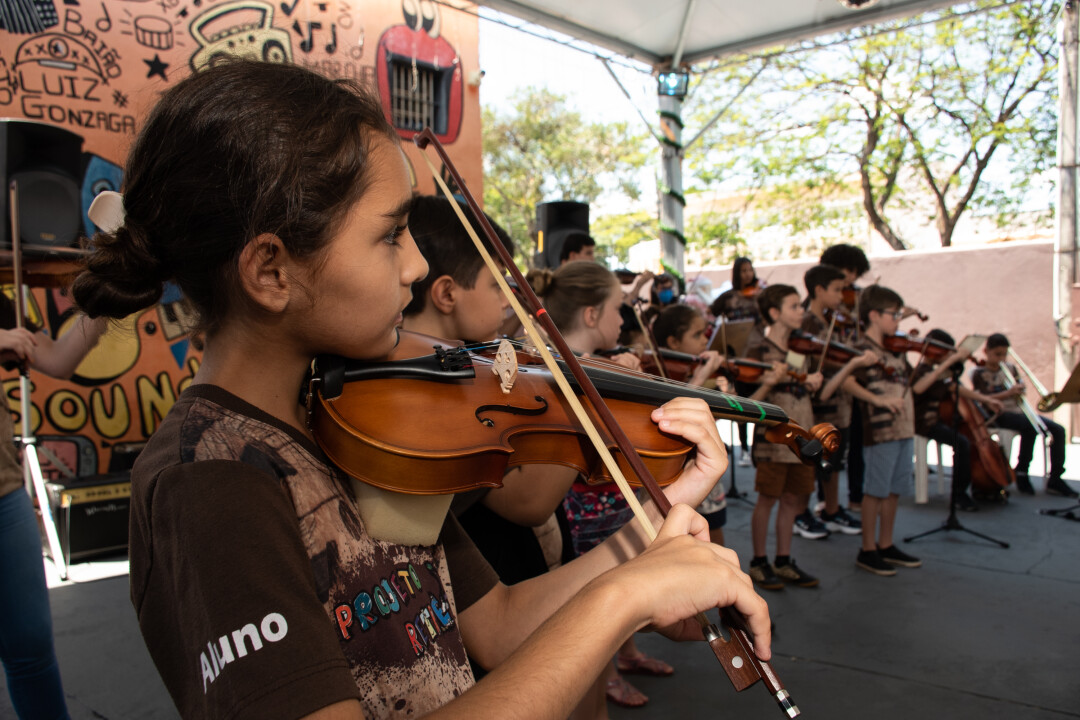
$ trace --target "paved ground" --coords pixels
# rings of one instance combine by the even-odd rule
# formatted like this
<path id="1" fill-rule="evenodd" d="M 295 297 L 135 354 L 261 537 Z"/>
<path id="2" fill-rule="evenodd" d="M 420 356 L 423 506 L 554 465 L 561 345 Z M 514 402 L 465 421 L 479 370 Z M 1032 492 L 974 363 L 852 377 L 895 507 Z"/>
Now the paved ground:
<path id="1" fill-rule="evenodd" d="M 1075 503 L 1042 495 L 1014 497 L 1008 505 L 960 516 L 962 524 L 1010 543 L 1008 550 L 953 530 L 902 546 L 925 560 L 924 567 L 883 579 L 855 569 L 858 537 L 835 536 L 823 541 L 796 540 L 794 554 L 802 567 L 823 578 L 818 589 L 791 588 L 767 595 L 776 625 L 774 668 L 807 718 L 955 719 L 1080 717 L 1080 523 L 1038 514 L 1038 508 L 1067 507 Z M 128 596 L 124 562 L 75 565 L 69 583 L 55 582 L 51 594 L 58 650 L 71 712 L 75 720 L 173 719 L 177 716 L 140 639 Z M 611 711 L 616 720 L 650 720 L 654 718 L 780 718 L 761 684 L 736 695 L 708 649 L 696 644 L 677 645 L 655 636 L 641 636 L 638 645 L 677 667 L 674 677 L 634 679 L 652 699 L 644 709 Z M 931 474 L 931 502 L 921 507 L 905 499 L 898 517 L 900 537 L 941 526 L 948 508 Z M 745 557 L 749 551 L 750 504 L 730 502 L 727 543 Z M 1080 447 L 1070 446 L 1067 478 L 1080 490 Z M 5 692 L 0 690 L 0 719 L 14 717 Z M 737 486 L 750 489 L 752 472 L 738 468 Z"/>

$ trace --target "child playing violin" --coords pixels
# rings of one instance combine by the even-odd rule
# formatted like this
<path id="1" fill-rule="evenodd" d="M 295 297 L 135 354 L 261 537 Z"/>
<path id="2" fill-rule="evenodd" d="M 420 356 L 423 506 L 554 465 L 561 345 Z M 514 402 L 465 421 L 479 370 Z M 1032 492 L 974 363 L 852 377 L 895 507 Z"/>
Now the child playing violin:
<path id="1" fill-rule="evenodd" d="M 760 656 L 769 657 L 769 615 L 731 551 L 708 542 L 705 519 L 677 505 L 648 549 L 634 522 L 582 559 L 511 588 L 501 584 L 450 515 L 433 545 L 419 545 L 372 537 L 357 508 L 352 482 L 318 449 L 298 397 L 314 355 L 378 359 L 391 352 L 412 287 L 428 270 L 407 229 L 412 190 L 407 162 L 379 101 L 357 83 L 332 81 L 295 65 L 233 60 L 189 76 L 164 92 L 135 141 L 124 172 L 124 222 L 113 231 L 98 234 L 72 294 L 88 315 L 121 318 L 159 302 L 166 282 L 177 283 L 206 338 L 202 366 L 144 449 L 132 473 L 130 554 L 132 598 L 146 645 L 182 717 L 330 718 L 503 716 L 509 698 L 538 715 L 564 718 L 625 637 L 645 626 L 666 627 L 675 637 L 701 637 L 696 624 L 681 621 L 696 612 L 733 603 L 748 617 Z M 707 407 L 679 399 L 653 414 L 661 429 L 682 436 L 698 447 L 695 459 L 666 491 L 673 502 L 699 503 L 724 470 L 726 458 Z M 465 655 L 495 670 L 475 683 Z M 388 423 L 409 423 L 388 407 L 372 407 Z"/>
<path id="2" fill-rule="evenodd" d="M 894 546 L 893 535 L 900 493 L 911 492 L 914 467 L 914 414 L 913 401 L 907 385 L 911 370 L 905 355 L 888 352 L 883 346 L 884 336 L 896 334 L 902 313 L 903 300 L 895 291 L 873 284 L 861 292 L 860 299 L 860 320 L 867 328 L 854 347 L 871 350 L 881 358 L 881 363 L 862 368 L 844 381 L 842 388 L 859 400 L 864 442 L 862 450 L 866 473 L 862 512 L 862 548 L 855 561 L 858 567 L 881 576 L 896 575 L 895 566 L 914 568 L 921 566 L 921 561 Z"/>
<path id="3" fill-rule="evenodd" d="M 596 353 L 617 347 L 622 320 L 619 309 L 623 299 L 621 286 L 613 273 L 595 262 L 575 261 L 563 265 L 554 272 L 545 269 L 529 271 L 528 280 L 573 352 L 584 354 Z M 633 518 L 630 508 L 616 484 L 591 485 L 580 477 L 573 482 L 563 503 L 572 557 L 585 556 Z M 638 707 L 646 703 L 648 698 L 619 675 L 617 671 L 665 676 L 675 672 L 671 666 L 655 658 L 649 657 L 637 649 L 630 634 L 616 654 L 614 665 L 609 665 L 574 714 L 574 718 L 607 718 L 604 696 L 621 706 Z M 607 359 L 631 370 L 640 370 L 640 360 L 632 353 L 620 353 Z"/>
<path id="4" fill-rule="evenodd" d="M 853 535 L 861 534 L 861 523 L 839 505 L 839 471 L 844 469 L 844 460 L 851 421 L 852 397 L 841 390 L 823 398 L 820 392 L 813 399 L 814 423 L 830 422 L 840 431 L 840 446 L 829 459 L 829 468 L 815 466 L 815 473 L 825 504 L 819 521 L 808 507 L 795 519 L 795 531 L 804 537 L 814 539 L 828 537 L 830 531 Z M 842 304 L 843 290 L 847 277 L 839 268 L 820 264 L 808 269 L 803 278 L 808 293 L 801 331 L 824 341 L 840 340 L 841 334 L 832 320 Z M 871 351 L 867 351 L 861 358 L 854 358 L 843 366 L 823 364 L 820 368 L 826 379 L 839 378 L 840 384 L 854 369 L 876 363 L 879 357 Z"/>
<path id="5" fill-rule="evenodd" d="M 723 317 L 728 321 L 751 320 L 755 321 L 755 329 L 748 340 L 748 347 L 761 342 L 763 326 L 757 298 L 763 284 L 757 277 L 751 260 L 747 257 L 737 257 L 733 264 L 732 271 L 732 288 L 718 296 L 709 309 L 715 317 Z M 740 446 L 739 466 L 747 467 L 751 465 L 747 428 L 745 424 L 739 424 Z M 748 384 L 736 383 L 735 388 L 738 395 L 747 395 L 753 392 L 754 387 Z"/>
<path id="6" fill-rule="evenodd" d="M 802 587 L 816 587 L 820 580 L 798 567 L 791 555 L 794 517 L 806 507 L 815 482 L 813 469 L 804 465 L 783 446 L 765 441 L 764 428 L 756 426 L 752 454 L 756 466 L 755 489 L 758 494 L 751 521 L 753 556 L 749 566 L 749 576 L 763 589 L 780 590 L 786 581 Z M 748 349 L 747 358 L 773 363 L 773 369 L 763 374 L 760 386 L 750 395 L 750 399 L 770 402 L 783 408 L 792 421 L 804 427 L 814 424 L 810 394 L 821 387 L 823 376 L 818 372 L 808 374 L 802 382 L 789 377 L 787 340 L 791 332 L 801 327 L 803 311 L 797 290 L 789 285 L 770 285 L 757 297 L 761 315 L 767 324 L 764 340 Z M 779 500 L 776 523 L 776 554 L 774 563 L 770 564 L 766 555 L 768 527 L 772 510 Z"/>
<path id="7" fill-rule="evenodd" d="M 729 386 L 725 377 L 716 374 L 722 363 L 722 357 L 715 351 L 708 350 L 708 340 L 705 335 L 706 320 L 699 310 L 687 305 L 674 305 L 662 311 L 651 326 L 657 343 L 662 347 L 700 357 L 703 361 L 695 369 L 687 380 L 688 384 L 702 386 L 715 383 L 722 392 L 729 392 Z M 726 523 L 726 499 L 722 482 L 717 484 L 697 510 L 708 520 L 712 542 L 724 545 L 723 527 Z"/>
<path id="8" fill-rule="evenodd" d="M 416 196 L 409 210 L 410 233 L 428 264 L 428 275 L 412 285 L 412 299 L 403 312 L 402 329 L 453 345 L 459 342 L 485 342 L 494 339 L 499 331 L 508 302 L 457 217 L 449 201 L 442 197 Z M 504 583 L 511 584 L 545 573 L 562 556 L 561 537 L 554 514 L 577 474 L 573 469 L 555 465 L 529 465 L 512 468 L 504 475 L 502 487 L 458 494 L 452 508 L 467 533 Z M 500 241 L 513 253 L 514 242 L 498 224 L 488 218 Z M 470 210 L 462 204 L 467 217 Z"/>
<path id="9" fill-rule="evenodd" d="M 921 358 L 912 378 L 912 390 L 914 394 L 915 433 L 953 448 L 953 472 L 951 493 L 957 508 L 963 511 L 976 511 L 978 507 L 968 492 L 971 482 L 971 444 L 967 437 L 959 433 L 953 425 L 942 422 L 939 411 L 942 401 L 952 398 L 954 393 L 982 404 L 995 413 L 1002 411 L 1001 401 L 970 389 L 958 383 L 963 371 L 963 362 L 971 355 L 969 350 L 959 349 L 940 362 L 935 362 L 931 357 L 925 356 Z M 927 339 L 955 347 L 955 342 L 951 335 L 941 329 L 933 329 L 925 335 Z"/>
<path id="10" fill-rule="evenodd" d="M 841 243 L 825 248 L 820 258 L 820 264 L 835 267 L 843 273 L 844 281 L 840 308 L 848 322 L 843 325 L 839 339 L 844 342 L 851 342 L 859 337 L 860 314 L 857 302 L 860 290 L 855 283 L 870 270 L 870 263 L 864 251 L 857 246 Z M 860 404 L 853 402 L 848 434 L 846 439 L 847 445 L 848 508 L 852 510 L 861 510 L 865 472 L 862 450 L 863 446 L 863 423 Z"/>
<path id="11" fill-rule="evenodd" d="M 982 394 L 1001 401 L 1004 409 L 993 422 L 996 426 L 1016 431 L 1022 435 L 1015 472 L 1017 489 L 1023 494 L 1035 494 L 1028 473 L 1038 433 L 1020 409 L 1018 400 L 1026 390 L 1025 384 L 1020 381 L 1015 367 L 1011 367 L 1010 371 L 1016 381 L 1011 388 L 1006 386 L 1003 368 L 1007 363 L 1010 342 L 1004 334 L 994 333 L 987 340 L 985 346 L 986 365 L 975 369 L 971 373 L 972 386 Z M 1059 424 L 1046 416 L 1039 416 L 1051 436 L 1051 442 L 1049 450 L 1050 466 L 1045 487 L 1046 494 L 1075 498 L 1079 495 L 1063 480 L 1065 453 L 1065 429 Z"/>

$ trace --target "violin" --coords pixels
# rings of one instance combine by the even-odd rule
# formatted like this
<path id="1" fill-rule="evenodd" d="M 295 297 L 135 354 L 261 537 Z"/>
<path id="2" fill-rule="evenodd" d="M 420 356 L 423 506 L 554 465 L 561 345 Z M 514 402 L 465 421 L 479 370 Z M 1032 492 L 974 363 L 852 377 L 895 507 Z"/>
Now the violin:
<path id="1" fill-rule="evenodd" d="M 735 359 L 724 359 L 718 369 L 718 374 L 724 374 L 729 380 L 751 384 L 760 383 L 762 375 L 772 369 L 773 364 L 741 358 Z M 684 381 L 693 373 L 696 367 L 707 362 L 699 356 L 659 347 L 657 352 L 667 372 L 667 376 L 673 380 Z M 614 355 L 633 351 L 641 357 L 643 373 L 658 374 L 657 365 L 652 352 L 648 349 L 639 354 L 629 348 L 622 347 L 601 353 L 605 355 Z M 788 368 L 787 375 L 792 381 L 801 383 L 806 381 L 808 374 Z"/>
<path id="2" fill-rule="evenodd" d="M 793 351 L 805 355 L 820 356 L 824 350 L 826 361 L 836 364 L 845 364 L 851 360 L 862 355 L 863 351 L 835 340 L 830 340 L 827 352 L 824 341 L 817 337 L 800 331 L 793 331 L 788 338 L 788 347 Z M 896 374 L 896 369 L 879 360 L 874 366 L 879 368 L 889 375 Z"/>
<path id="3" fill-rule="evenodd" d="M 537 355 L 510 343 L 451 347 L 436 345 L 426 336 L 400 331 L 400 341 L 389 360 L 380 362 L 346 360 L 335 356 L 317 357 L 305 399 L 311 415 L 311 428 L 319 445 L 338 468 L 361 481 L 391 491 L 419 495 L 449 494 L 483 487 L 500 488 L 506 469 L 527 464 L 557 464 L 574 468 L 595 485 L 613 481 L 594 449 L 584 440 L 584 431 L 558 390 L 550 372 Z M 767 440 L 787 445 L 805 462 L 812 463 L 839 443 L 838 434 L 831 425 L 817 426 L 808 431 L 790 424 L 781 407 L 661 379 L 584 357 L 581 364 L 650 471 L 662 486 L 676 480 L 694 446 L 683 438 L 660 433 L 649 416 L 656 407 L 678 396 L 703 398 L 716 417 L 768 425 Z M 411 424 L 387 423 L 386 412 L 371 412 L 372 408 L 393 408 L 393 414 L 414 418 Z M 608 443 L 619 464 L 628 467 L 619 449 Z M 564 377 L 572 377 L 561 360 Z"/>
<path id="4" fill-rule="evenodd" d="M 498 266 L 458 205 L 440 170 L 425 153 L 420 153 L 437 184 L 451 205 L 533 342 L 552 378 L 629 504 L 648 538 L 655 539 L 658 534 L 641 506 L 592 418 L 596 418 L 611 438 L 663 517 L 668 517 L 671 505 L 595 386 L 585 368 L 574 355 L 548 313 L 524 279 L 509 252 L 498 239 L 492 227 L 447 153 L 429 127 L 412 138 L 421 151 L 430 145 L 434 148 L 467 204 L 474 219 L 526 296 L 528 310 L 514 298 L 504 280 Z M 721 622 L 731 635 L 728 640 L 702 612 L 695 615 L 705 638 L 736 690 L 741 691 L 761 680 L 772 698 L 787 717 L 797 717 L 800 712 L 768 662 L 757 658 L 744 616 L 732 607 L 720 608 Z M 492 368 L 500 374 L 502 391 L 511 392 L 516 371 L 508 362 L 513 350 L 500 350 L 502 366 Z M 540 338 L 542 328 L 562 357 L 556 359 Z M 584 394 L 592 411 L 591 415 L 578 398 L 578 393 Z M 571 385 L 563 368 L 568 369 L 576 385 Z M 792 426 L 784 424 L 769 428 L 769 432 Z"/>
<path id="5" fill-rule="evenodd" d="M 917 339 L 902 333 L 884 336 L 882 345 L 887 350 L 895 354 L 906 352 L 918 352 L 924 355 L 930 362 L 941 362 L 958 349 L 954 346 L 931 339 Z"/>

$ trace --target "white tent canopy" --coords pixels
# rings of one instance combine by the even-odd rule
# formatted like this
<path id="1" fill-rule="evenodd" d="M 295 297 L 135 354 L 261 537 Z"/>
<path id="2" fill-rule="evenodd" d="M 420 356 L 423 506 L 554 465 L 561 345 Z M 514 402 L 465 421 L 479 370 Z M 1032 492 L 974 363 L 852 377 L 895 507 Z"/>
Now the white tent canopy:
<path id="1" fill-rule="evenodd" d="M 611 2 L 572 0 L 481 0 L 480 4 L 560 32 L 656 67 L 666 67 L 678 56 L 680 62 L 692 64 L 716 57 L 778 45 L 956 4 L 958 0 L 879 0 L 875 3 L 848 0 L 849 5 L 863 5 L 859 8 L 846 7 L 841 0 L 684 0 L 680 2 L 649 0 L 618 0 Z"/>

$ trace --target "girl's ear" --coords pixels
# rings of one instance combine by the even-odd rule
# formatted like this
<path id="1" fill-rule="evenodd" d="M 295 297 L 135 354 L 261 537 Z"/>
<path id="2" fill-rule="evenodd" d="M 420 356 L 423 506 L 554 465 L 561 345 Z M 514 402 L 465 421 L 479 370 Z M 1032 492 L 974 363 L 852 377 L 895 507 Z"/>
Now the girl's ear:
<path id="1" fill-rule="evenodd" d="M 588 306 L 583 309 L 583 323 L 586 328 L 595 328 L 598 324 L 601 309 L 599 307 Z"/>
<path id="2" fill-rule="evenodd" d="M 259 306 L 272 313 L 283 313 L 298 287 L 289 270 L 295 266 L 279 237 L 273 234 L 265 233 L 250 241 L 242 250 L 238 262 L 238 272 L 241 285 L 246 294 Z"/>

